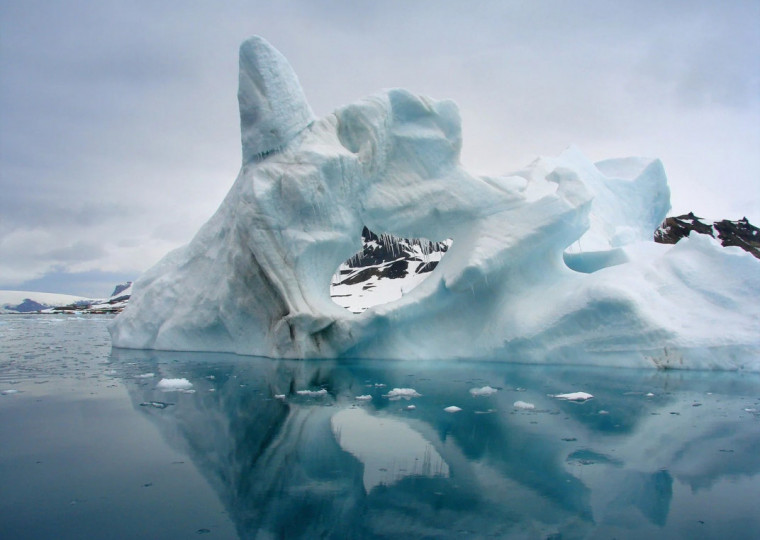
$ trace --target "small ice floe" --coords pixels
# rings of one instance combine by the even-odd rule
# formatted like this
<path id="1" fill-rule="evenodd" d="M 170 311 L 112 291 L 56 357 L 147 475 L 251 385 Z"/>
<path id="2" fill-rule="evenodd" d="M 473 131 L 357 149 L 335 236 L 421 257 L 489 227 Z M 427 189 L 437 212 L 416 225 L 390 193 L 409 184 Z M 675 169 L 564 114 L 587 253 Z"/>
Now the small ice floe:
<path id="1" fill-rule="evenodd" d="M 370 395 L 360 395 L 355 397 L 355 399 L 358 401 L 370 401 L 372 400 L 372 396 Z"/>
<path id="2" fill-rule="evenodd" d="M 481 388 L 473 388 L 469 390 L 470 394 L 474 397 L 485 396 L 489 396 L 495 394 L 498 390 L 489 386 L 485 386 Z"/>
<path id="3" fill-rule="evenodd" d="M 599 413 L 597 414 L 602 415 L 608 415 L 610 414 L 609 411 L 605 410 L 601 410 L 597 412 Z"/>
<path id="4" fill-rule="evenodd" d="M 576 402 L 584 402 L 588 400 L 593 398 L 594 396 L 588 393 L 584 392 L 575 392 L 571 393 L 559 394 L 549 396 L 559 399 Z"/>
<path id="5" fill-rule="evenodd" d="M 193 385 L 186 378 L 182 378 L 168 379 L 164 378 L 159 381 L 157 388 L 165 392 L 176 391 L 189 391 Z"/>
<path id="6" fill-rule="evenodd" d="M 523 401 L 516 401 L 513 405 L 514 409 L 527 410 L 531 410 L 535 409 L 535 405 L 531 403 Z"/>
<path id="7" fill-rule="evenodd" d="M 452 405 L 445 408 L 444 409 L 445 412 L 452 413 L 456 413 L 461 411 L 462 410 L 460 407 L 454 406 Z"/>
<path id="8" fill-rule="evenodd" d="M 10 395 L 19 393 L 19 390 L 13 389 L 7 389 L 9 390 L 4 390 L 1 392 L 0 393 L 3 395 Z"/>
<path id="9" fill-rule="evenodd" d="M 316 391 L 308 390 L 299 390 L 296 392 L 298 395 L 310 397 L 321 397 L 327 395 L 328 393 L 326 389 L 321 389 Z"/>
<path id="10" fill-rule="evenodd" d="M 654 393 L 650 392 L 646 394 L 645 393 L 645 397 L 654 397 L 655 395 Z"/>
<path id="11" fill-rule="evenodd" d="M 142 379 L 152 378 L 156 375 L 153 373 L 146 373 L 135 376 L 135 378 Z"/>
<path id="12" fill-rule="evenodd" d="M 283 400 L 287 397 L 286 396 L 285 394 L 276 394 L 272 397 L 274 397 L 274 399 Z"/>
<path id="13" fill-rule="evenodd" d="M 409 405 L 405 407 L 405 410 L 410 411 L 412 411 L 416 409 L 416 406 L 414 405 Z"/>
<path id="14" fill-rule="evenodd" d="M 383 396 L 393 401 L 403 399 L 409 400 L 413 398 L 422 397 L 415 389 L 409 388 L 395 388 Z"/>
<path id="15" fill-rule="evenodd" d="M 374 386 L 375 387 L 379 388 L 386 387 L 386 384 L 382 383 L 375 383 Z"/>
<path id="16" fill-rule="evenodd" d="M 484 411 L 478 410 L 474 411 L 474 414 L 478 415 L 483 414 L 491 414 L 497 411 L 494 409 L 489 409 Z"/>
<path id="17" fill-rule="evenodd" d="M 159 409 L 164 409 L 172 405 L 175 405 L 172 403 L 168 403 L 160 401 L 150 401 L 146 402 L 140 403 L 140 406 L 145 407 L 151 407 Z"/>

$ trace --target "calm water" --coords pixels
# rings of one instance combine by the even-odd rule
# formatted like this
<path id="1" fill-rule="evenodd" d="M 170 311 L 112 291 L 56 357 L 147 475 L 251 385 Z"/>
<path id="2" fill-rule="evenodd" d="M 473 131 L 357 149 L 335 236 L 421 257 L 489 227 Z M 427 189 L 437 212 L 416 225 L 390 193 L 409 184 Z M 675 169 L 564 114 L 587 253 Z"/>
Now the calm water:
<path id="1" fill-rule="evenodd" d="M 758 538 L 760 534 L 760 377 L 751 374 L 525 366 L 510 364 L 267 360 L 215 354 L 111 351 L 106 317 L 0 316 L 0 537 L 5 538 L 383 538 Z M 580 390 L 595 397 L 579 404 L 551 396 Z M 407 389 L 407 399 L 394 399 L 393 388 Z"/>

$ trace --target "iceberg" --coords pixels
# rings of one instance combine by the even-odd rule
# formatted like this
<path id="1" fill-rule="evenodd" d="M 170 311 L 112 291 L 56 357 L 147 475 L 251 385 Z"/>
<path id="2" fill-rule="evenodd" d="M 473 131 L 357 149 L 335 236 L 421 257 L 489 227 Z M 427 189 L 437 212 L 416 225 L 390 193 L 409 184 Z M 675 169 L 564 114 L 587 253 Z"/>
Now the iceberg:
<path id="1" fill-rule="evenodd" d="M 651 237 L 668 212 L 670 192 L 662 163 L 657 159 L 627 158 L 592 163 L 574 146 L 554 158 L 541 158 L 522 170 L 502 176 L 475 176 L 460 165 L 461 121 L 453 101 L 438 101 L 400 89 L 385 90 L 317 120 L 311 111 L 296 76 L 285 58 L 263 38 L 253 37 L 240 48 L 239 100 L 243 167 L 219 209 L 187 246 L 173 251 L 136 281 L 130 303 L 109 328 L 115 348 L 226 352 L 282 358 L 491 359 L 523 362 L 601 364 L 679 368 L 760 370 L 760 261 L 738 248 L 722 248 L 714 239 L 693 235 L 674 245 L 656 244 Z M 330 297 L 330 281 L 338 266 L 360 249 L 363 227 L 377 233 L 454 242 L 429 277 L 402 297 L 355 314 L 337 305 Z"/>

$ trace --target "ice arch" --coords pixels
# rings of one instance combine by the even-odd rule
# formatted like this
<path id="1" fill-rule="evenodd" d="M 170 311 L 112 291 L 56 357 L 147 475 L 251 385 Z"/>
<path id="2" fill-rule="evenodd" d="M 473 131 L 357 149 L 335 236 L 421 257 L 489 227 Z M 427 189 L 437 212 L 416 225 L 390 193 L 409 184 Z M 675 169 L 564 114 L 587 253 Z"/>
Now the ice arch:
<path id="1" fill-rule="evenodd" d="M 431 275 L 451 245 L 451 241 L 433 242 L 427 239 L 408 239 L 382 233 L 378 235 L 364 227 L 362 231 L 363 248 L 339 266 L 331 280 L 330 293 L 334 302 L 353 313 L 361 313 L 366 310 L 398 299 L 409 293 Z"/>
<path id="2" fill-rule="evenodd" d="M 219 209 L 187 246 L 172 252 L 135 282 L 131 303 L 110 328 L 115 347 L 234 352 L 275 357 L 508 358 L 523 361 L 605 363 L 683 367 L 758 367 L 760 304 L 760 274 L 755 257 L 720 250 L 707 239 L 690 239 L 673 247 L 639 242 L 652 234 L 670 205 L 667 183 L 660 161 L 639 158 L 592 163 L 573 147 L 557 158 L 540 159 L 524 170 L 500 178 L 473 176 L 460 166 L 461 128 L 457 106 L 451 101 L 437 101 L 395 88 L 341 108 L 320 120 L 314 118 L 289 63 L 265 40 L 255 37 L 241 45 L 239 99 L 244 160 L 238 177 Z M 358 249 L 362 225 L 403 237 L 452 238 L 454 243 L 434 275 L 401 299 L 355 317 L 331 301 L 328 284 L 335 268 Z M 590 244 L 601 259 L 608 250 L 618 250 L 626 262 L 586 274 L 573 271 L 566 265 L 564 251 L 579 243 L 580 262 Z M 717 279 L 728 271 L 732 279 Z"/>

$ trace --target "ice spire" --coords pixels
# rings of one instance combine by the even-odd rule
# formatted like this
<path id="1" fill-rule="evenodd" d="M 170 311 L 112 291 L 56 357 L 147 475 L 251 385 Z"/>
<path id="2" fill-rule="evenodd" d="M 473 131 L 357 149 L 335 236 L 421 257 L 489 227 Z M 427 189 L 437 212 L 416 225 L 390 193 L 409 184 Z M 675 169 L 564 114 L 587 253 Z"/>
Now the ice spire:
<path id="1" fill-rule="evenodd" d="M 255 36 L 241 43 L 239 59 L 239 84 L 238 97 L 240 113 L 243 163 L 260 158 L 283 147 L 314 120 L 314 115 L 308 103 L 295 73 L 285 57 L 263 38 Z"/>

